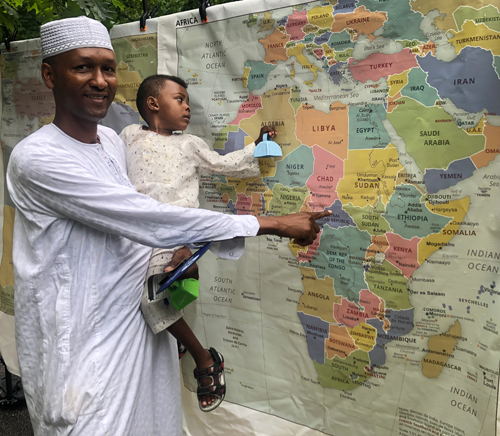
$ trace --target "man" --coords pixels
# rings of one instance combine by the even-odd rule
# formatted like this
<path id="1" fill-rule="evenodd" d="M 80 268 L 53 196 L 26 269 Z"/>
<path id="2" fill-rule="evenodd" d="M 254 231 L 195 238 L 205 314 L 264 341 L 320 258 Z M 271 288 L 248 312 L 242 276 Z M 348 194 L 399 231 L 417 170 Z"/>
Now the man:
<path id="1" fill-rule="evenodd" d="M 13 250 L 16 285 L 16 336 L 21 372 L 35 435 L 93 435 L 128 436 L 181 435 L 181 407 L 177 348 L 169 333 L 154 335 L 147 326 L 138 308 L 151 247 L 170 247 L 212 240 L 217 241 L 266 234 L 295 238 L 299 244 L 311 244 L 319 230 L 315 221 L 328 213 L 303 213 L 282 217 L 231 216 L 207 211 L 164 205 L 136 192 L 126 176 L 124 145 L 114 132 L 97 124 L 105 116 L 117 88 L 116 65 L 108 33 L 99 22 L 82 17 L 48 23 L 41 28 L 43 64 L 41 77 L 54 94 L 56 113 L 53 123 L 42 128 L 21 142 L 12 153 L 7 174 L 8 189 L 17 208 Z M 236 258 L 241 252 L 237 240 L 219 245 L 219 254 Z"/>

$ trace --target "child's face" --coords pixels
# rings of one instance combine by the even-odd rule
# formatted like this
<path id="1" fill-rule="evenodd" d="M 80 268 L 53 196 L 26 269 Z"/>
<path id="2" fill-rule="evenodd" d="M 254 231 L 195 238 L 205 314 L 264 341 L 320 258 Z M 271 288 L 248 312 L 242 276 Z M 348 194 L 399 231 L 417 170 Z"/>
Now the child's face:
<path id="1" fill-rule="evenodd" d="M 164 85 L 157 98 L 159 106 L 159 119 L 161 124 L 161 128 L 172 131 L 184 131 L 187 127 L 190 121 L 190 115 L 189 96 L 186 89 L 177 83 L 169 80 L 166 80 Z"/>

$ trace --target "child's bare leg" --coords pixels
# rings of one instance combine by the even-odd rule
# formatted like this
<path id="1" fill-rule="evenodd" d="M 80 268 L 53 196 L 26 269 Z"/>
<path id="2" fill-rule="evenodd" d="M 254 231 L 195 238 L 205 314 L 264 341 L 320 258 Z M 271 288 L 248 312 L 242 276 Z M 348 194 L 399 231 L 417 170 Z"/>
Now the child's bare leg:
<path id="1" fill-rule="evenodd" d="M 183 318 L 181 318 L 166 329 L 180 342 L 185 346 L 193 358 L 198 369 L 202 369 L 211 366 L 214 362 L 206 348 L 205 350 Z M 201 405 L 204 407 L 211 405 L 217 398 L 211 395 L 201 397 Z M 200 380 L 201 386 L 207 386 L 211 384 L 211 380 L 208 376 Z"/>

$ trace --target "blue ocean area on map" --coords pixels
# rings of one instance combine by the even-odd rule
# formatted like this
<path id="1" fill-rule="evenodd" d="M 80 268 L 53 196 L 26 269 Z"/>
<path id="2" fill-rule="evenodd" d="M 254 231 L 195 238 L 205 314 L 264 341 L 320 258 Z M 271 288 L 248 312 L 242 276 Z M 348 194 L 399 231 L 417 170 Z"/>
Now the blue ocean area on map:
<path id="1" fill-rule="evenodd" d="M 319 363 L 323 364 L 325 356 L 325 340 L 329 335 L 329 324 L 319 318 L 305 314 L 299 311 L 297 313 L 306 335 L 306 340 L 309 354 L 311 358 Z"/>
<path id="2" fill-rule="evenodd" d="M 492 113 L 500 113 L 500 80 L 493 66 L 493 55 L 490 51 L 477 47 L 464 47 L 456 58 L 449 62 L 442 61 L 437 59 L 429 53 L 424 57 L 417 56 L 417 60 L 421 68 L 428 73 L 427 82 L 437 89 L 441 98 L 449 98 L 459 108 L 475 114 L 485 109 Z"/>
<path id="3" fill-rule="evenodd" d="M 455 185 L 462 180 L 470 177 L 476 169 L 475 166 L 470 158 L 467 158 L 452 162 L 446 170 L 438 169 L 427 169 L 424 175 L 424 181 L 429 194 L 433 194 L 441 190 Z"/>

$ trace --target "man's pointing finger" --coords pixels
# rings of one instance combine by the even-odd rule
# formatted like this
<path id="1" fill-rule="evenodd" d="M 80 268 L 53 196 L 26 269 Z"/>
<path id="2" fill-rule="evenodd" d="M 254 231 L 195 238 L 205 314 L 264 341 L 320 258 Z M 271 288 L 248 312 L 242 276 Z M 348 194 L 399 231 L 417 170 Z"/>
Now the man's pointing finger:
<path id="1" fill-rule="evenodd" d="M 315 221 L 319 219 L 323 218 L 332 214 L 332 211 L 328 210 L 323 210 L 325 211 L 318 212 L 314 212 L 313 211 L 312 216 Z"/>

